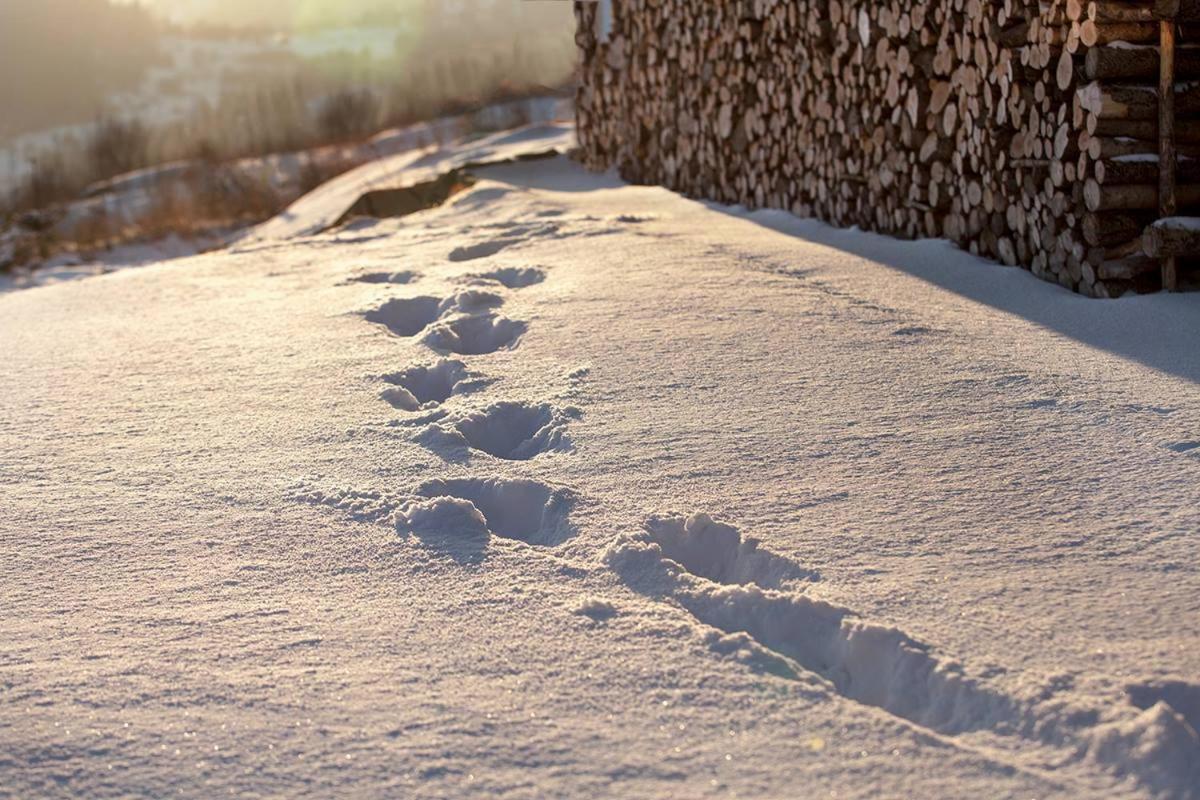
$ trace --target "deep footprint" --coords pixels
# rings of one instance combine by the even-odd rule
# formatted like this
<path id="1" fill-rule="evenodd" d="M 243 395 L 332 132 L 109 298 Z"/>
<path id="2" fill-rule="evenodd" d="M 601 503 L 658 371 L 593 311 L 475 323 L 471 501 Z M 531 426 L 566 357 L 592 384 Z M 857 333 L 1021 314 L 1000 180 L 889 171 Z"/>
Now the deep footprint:
<path id="1" fill-rule="evenodd" d="M 651 597 L 674 599 L 700 622 L 726 634 L 712 645 L 723 653 L 758 645 L 760 663 L 786 677 L 801 679 L 804 671 L 821 675 L 841 696 L 879 709 L 940 734 L 954 735 L 976 731 L 1062 748 L 1072 753 L 1068 758 L 1087 758 L 1122 775 L 1130 773 L 1161 796 L 1192 798 L 1200 775 L 1200 739 L 1193 727 L 1200 712 L 1200 692 L 1194 684 L 1170 681 L 1132 685 L 1127 690 L 1131 705 L 1124 717 L 1100 724 L 1094 709 L 1064 707 L 1053 698 L 1046 706 L 993 689 L 968 676 L 956 662 L 938 658 L 929 647 L 897 629 L 860 620 L 853 611 L 792 592 L 765 590 L 756 585 L 721 584 L 699 574 L 705 572 L 724 580 L 737 579 L 743 552 L 726 527 L 698 514 L 681 527 L 672 521 L 649 520 L 644 534 L 617 541 L 605 558 L 629 586 Z"/>
<path id="2" fill-rule="evenodd" d="M 726 584 L 751 584 L 774 589 L 789 581 L 818 579 L 816 573 L 803 569 L 792 561 L 759 548 L 759 541 L 748 537 L 743 538 L 736 528 L 713 520 L 703 513 L 688 517 L 651 518 L 646 524 L 646 538 L 660 547 L 665 557 L 677 563 L 689 572 L 715 582 Z"/>
<path id="3" fill-rule="evenodd" d="M 365 317 L 368 321 L 386 326 L 395 336 L 412 337 L 419 333 L 436 320 L 441 313 L 441 301 L 436 297 L 424 297 L 390 299 L 378 308 L 366 313 Z"/>
<path id="4" fill-rule="evenodd" d="M 544 281 L 547 276 L 543 270 L 535 268 L 524 268 L 509 267 L 494 270 L 474 277 L 482 280 L 497 282 L 509 289 L 520 289 L 535 285 Z"/>
<path id="5" fill-rule="evenodd" d="M 755 585 L 722 585 L 692 570 L 688 565 L 713 575 L 736 576 L 740 570 L 750 570 L 751 559 L 738 564 L 742 546 L 733 546 L 729 525 L 717 527 L 706 516 L 696 515 L 680 532 L 651 519 L 646 533 L 610 551 L 609 563 L 633 585 L 658 570 L 673 597 L 701 622 L 729 634 L 747 634 L 760 645 L 831 682 L 839 694 L 944 734 L 1011 726 L 1021 722 L 1021 711 L 1010 697 L 990 691 L 970 679 L 953 662 L 941 663 L 925 646 L 896 629 L 860 621 L 852 611 L 794 593 L 765 590 Z M 666 541 L 680 561 L 668 556 L 658 539 Z M 674 566 L 684 566 L 682 574 Z"/>
<path id="6" fill-rule="evenodd" d="M 463 355 L 483 355 L 503 349 L 515 348 L 528 327 L 526 323 L 512 320 L 493 314 L 475 316 L 467 316 L 441 322 L 432 328 L 424 338 L 425 343 L 435 350 Z"/>
<path id="7" fill-rule="evenodd" d="M 441 403 L 449 399 L 472 374 L 461 361 L 443 359 L 432 365 L 417 366 L 382 377 L 391 386 L 383 391 L 381 396 L 396 408 L 408 411 L 418 411 Z"/>
<path id="8" fill-rule="evenodd" d="M 498 458 L 509 460 L 527 460 L 541 453 L 570 447 L 566 433 L 567 415 L 547 405 L 532 405 L 514 402 L 500 402 L 482 411 L 473 413 L 457 421 L 454 426 L 471 448 L 485 452 Z"/>
<path id="9" fill-rule="evenodd" d="M 554 546 L 574 535 L 568 518 L 575 499 L 569 490 L 551 487 L 536 480 L 470 479 L 434 480 L 421 486 L 416 493 L 423 499 L 407 504 L 397 515 L 397 528 L 425 537 L 431 535 L 485 536 L 489 534 L 541 546 Z"/>

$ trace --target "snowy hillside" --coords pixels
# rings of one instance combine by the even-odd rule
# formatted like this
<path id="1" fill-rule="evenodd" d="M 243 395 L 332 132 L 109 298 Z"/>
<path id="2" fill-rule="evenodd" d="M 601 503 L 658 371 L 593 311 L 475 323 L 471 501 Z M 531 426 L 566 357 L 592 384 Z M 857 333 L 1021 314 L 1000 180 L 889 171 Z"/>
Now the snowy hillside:
<path id="1" fill-rule="evenodd" d="M 362 220 L 319 234 L 347 187 L 333 185 L 228 251 L 0 296 L 0 686 L 0 795 L 16 797 L 280 797 L 551 798 L 1200 797 L 1200 349 L 1200 304 L 1189 294 L 1092 301 L 937 243 L 902 243 L 769 213 L 748 214 L 585 173 L 563 157 L 477 169 L 478 182 L 437 208 L 399 220 Z"/>

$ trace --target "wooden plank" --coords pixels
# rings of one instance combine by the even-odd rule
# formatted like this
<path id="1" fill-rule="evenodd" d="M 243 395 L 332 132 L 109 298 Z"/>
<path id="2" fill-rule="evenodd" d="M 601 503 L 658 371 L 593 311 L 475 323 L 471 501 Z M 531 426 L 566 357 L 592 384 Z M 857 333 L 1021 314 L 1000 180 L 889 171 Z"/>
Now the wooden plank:
<path id="1" fill-rule="evenodd" d="M 1176 211 L 1176 158 L 1174 136 L 1175 108 L 1174 99 L 1175 67 L 1175 20 L 1164 19 L 1159 22 L 1160 32 L 1159 115 L 1159 164 L 1160 170 L 1159 201 L 1159 218 L 1172 217 Z M 1162 283 L 1165 291 L 1178 291 L 1178 277 L 1177 260 L 1175 256 L 1168 256 L 1162 260 Z"/>

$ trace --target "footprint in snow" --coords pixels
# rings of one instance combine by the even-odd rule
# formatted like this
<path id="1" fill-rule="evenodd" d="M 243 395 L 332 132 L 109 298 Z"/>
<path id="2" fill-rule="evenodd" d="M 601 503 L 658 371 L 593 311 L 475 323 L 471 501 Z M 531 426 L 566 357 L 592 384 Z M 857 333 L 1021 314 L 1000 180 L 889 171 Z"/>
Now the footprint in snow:
<path id="1" fill-rule="evenodd" d="M 380 395 L 395 408 L 407 411 L 418 411 L 433 408 L 444 402 L 452 396 L 476 389 L 488 382 L 469 370 L 462 361 L 442 359 L 431 365 L 417 365 L 398 372 L 383 376 L 383 380 L 390 385 Z"/>
<path id="2" fill-rule="evenodd" d="M 465 316 L 439 322 L 430 329 L 424 338 L 424 342 L 436 351 L 467 355 L 481 355 L 516 347 L 529 326 L 524 322 L 516 321 L 494 314 Z"/>
<path id="3" fill-rule="evenodd" d="M 1001 726 L 1022 720 L 1016 701 L 969 678 L 955 663 L 938 659 L 927 646 L 897 629 L 863 621 L 852 611 L 796 592 L 771 590 L 788 579 L 809 577 L 802 568 L 742 538 L 735 529 L 701 514 L 686 518 L 649 519 L 642 534 L 620 540 L 607 554 L 608 563 L 632 588 L 651 597 L 671 597 L 701 623 L 722 632 L 713 636 L 712 644 L 718 651 L 743 653 L 782 676 L 807 681 L 817 674 L 842 696 L 944 734 Z"/>
<path id="4" fill-rule="evenodd" d="M 389 299 L 377 308 L 367 312 L 364 316 L 369 321 L 384 326 L 395 335 L 401 337 L 415 336 L 436 321 L 456 313 L 475 313 L 496 308 L 503 304 L 503 298 L 492 292 L 471 289 L 459 292 L 444 299 L 428 296 Z"/>
<path id="5" fill-rule="evenodd" d="M 543 282 L 547 276 L 543 270 L 535 268 L 525 268 L 507 267 L 472 276 L 474 280 L 485 282 L 496 282 L 509 289 L 522 289 Z"/>
<path id="6" fill-rule="evenodd" d="M 377 308 L 366 313 L 365 318 L 370 322 L 382 325 L 398 337 L 414 337 L 441 316 L 441 299 L 434 297 L 424 296 L 410 298 L 395 298 L 387 301 Z"/>
<path id="7" fill-rule="evenodd" d="M 521 461 L 531 459 L 543 453 L 570 449 L 570 441 L 565 430 L 569 421 L 579 415 L 575 409 L 560 411 L 547 404 L 538 405 L 515 402 L 499 402 L 479 411 L 441 421 L 425 429 L 417 438 L 428 447 L 448 455 L 464 448 L 481 451 L 499 459 Z"/>
<path id="8" fill-rule="evenodd" d="M 606 560 L 630 587 L 650 597 L 673 599 L 702 624 L 716 629 L 705 637 L 716 652 L 728 654 L 786 678 L 806 681 L 819 674 L 842 697 L 878 709 L 931 731 L 948 736 L 983 730 L 1037 747 L 1053 736 L 1067 749 L 1083 752 L 1118 775 L 1131 774 L 1155 793 L 1173 797 L 1192 797 L 1191 791 L 1179 792 L 1200 780 L 1200 685 L 1177 680 L 1158 680 L 1126 687 L 1129 706 L 1112 722 L 1089 708 L 1065 709 L 1057 702 L 1045 706 L 986 683 L 988 673 L 968 674 L 962 666 L 899 629 L 866 621 L 853 611 L 796 592 L 763 590 L 795 565 L 747 544 L 733 528 L 699 514 L 688 518 L 650 519 L 641 535 L 623 538 L 607 552 Z"/>
<path id="9" fill-rule="evenodd" d="M 396 513 L 397 528 L 403 533 L 411 533 L 423 539 L 447 537 L 481 540 L 496 536 L 539 546 L 554 546 L 571 537 L 575 533 L 569 522 L 569 515 L 574 503 L 574 494 L 567 489 L 554 487 L 534 480 L 516 480 L 466 478 L 430 481 L 419 488 L 414 499 Z"/>
<path id="10" fill-rule="evenodd" d="M 753 584 L 765 588 L 776 589 L 791 581 L 820 579 L 818 574 L 803 568 L 792 561 L 760 548 L 758 540 L 742 536 L 736 528 L 714 520 L 702 513 L 686 518 L 682 516 L 652 517 L 645 524 L 644 539 L 658 546 L 665 557 L 675 562 L 689 572 L 721 584 Z"/>

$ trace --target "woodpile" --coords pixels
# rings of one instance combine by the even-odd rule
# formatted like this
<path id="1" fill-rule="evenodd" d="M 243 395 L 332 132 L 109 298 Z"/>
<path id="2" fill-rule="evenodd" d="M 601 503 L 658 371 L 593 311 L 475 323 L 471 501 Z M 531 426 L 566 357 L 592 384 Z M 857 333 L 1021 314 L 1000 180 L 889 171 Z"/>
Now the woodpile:
<path id="1" fill-rule="evenodd" d="M 632 182 L 662 184 L 689 195 L 755 207 L 773 207 L 908 238 L 945 236 L 971 252 L 1031 269 L 1035 274 L 1087 294 L 1103 297 L 1158 289 L 1165 270 L 1143 250 L 1143 230 L 1159 217 L 1200 211 L 1200 47 L 1200 0 L 615 0 L 576 4 L 584 73 L 576 105 L 582 157 L 590 168 L 616 167 Z"/>

